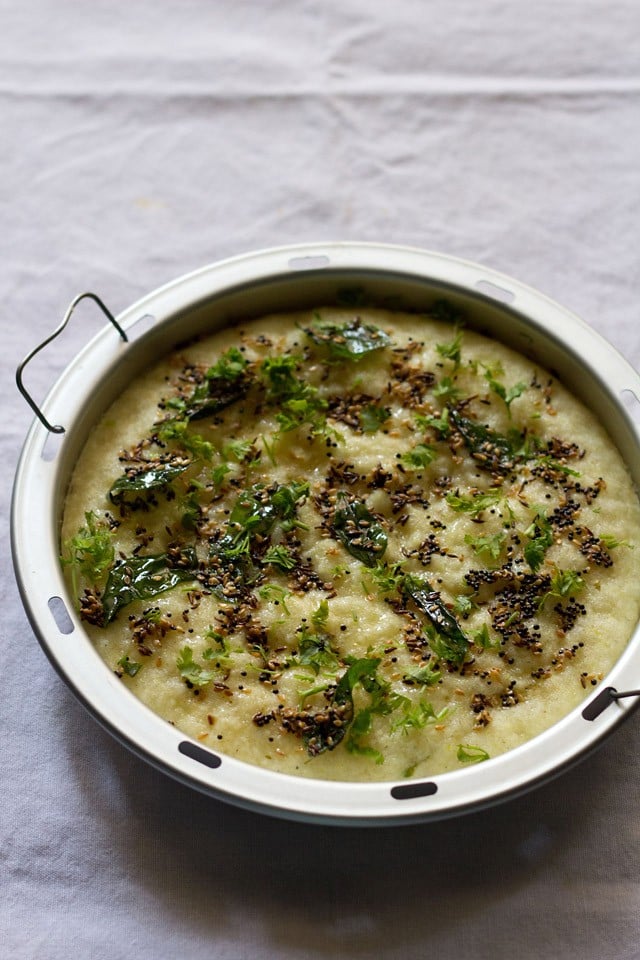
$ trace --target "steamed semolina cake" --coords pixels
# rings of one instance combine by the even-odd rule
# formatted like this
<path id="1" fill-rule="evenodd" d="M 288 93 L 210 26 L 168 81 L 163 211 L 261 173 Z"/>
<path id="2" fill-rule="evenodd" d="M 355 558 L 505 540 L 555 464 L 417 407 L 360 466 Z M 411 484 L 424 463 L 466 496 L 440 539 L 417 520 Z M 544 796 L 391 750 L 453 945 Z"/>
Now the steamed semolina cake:
<path id="1" fill-rule="evenodd" d="M 334 307 L 252 320 L 190 343 L 141 375 L 111 407 L 93 431 L 79 459 L 68 490 L 62 530 L 62 560 L 71 593 L 92 641 L 107 665 L 138 698 L 168 722 L 213 750 L 277 771 L 331 780 L 364 781 L 428 776 L 494 757 L 538 735 L 573 709 L 600 681 L 627 645 L 640 613 L 634 550 L 640 540 L 640 507 L 630 477 L 617 450 L 594 415 L 545 370 L 511 349 L 472 331 L 447 303 L 438 301 L 426 315 Z"/>

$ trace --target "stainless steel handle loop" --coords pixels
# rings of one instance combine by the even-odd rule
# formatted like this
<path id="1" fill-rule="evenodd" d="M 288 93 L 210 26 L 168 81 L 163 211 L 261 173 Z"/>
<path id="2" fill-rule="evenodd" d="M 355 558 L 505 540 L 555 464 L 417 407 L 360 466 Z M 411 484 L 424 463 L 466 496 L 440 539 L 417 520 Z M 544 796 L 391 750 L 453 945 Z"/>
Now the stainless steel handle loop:
<path id="1" fill-rule="evenodd" d="M 70 319 L 76 307 L 82 300 L 87 298 L 92 300 L 98 305 L 110 322 L 115 328 L 123 341 L 128 342 L 128 337 L 115 318 L 98 296 L 88 291 L 79 295 L 71 302 L 61 323 L 54 332 L 31 351 L 17 368 L 16 375 L 16 381 L 18 389 L 38 418 L 48 431 L 57 434 L 65 433 L 65 428 L 60 425 L 52 425 L 46 418 L 25 387 L 23 381 L 23 372 L 28 363 L 46 346 L 63 331 Z"/>

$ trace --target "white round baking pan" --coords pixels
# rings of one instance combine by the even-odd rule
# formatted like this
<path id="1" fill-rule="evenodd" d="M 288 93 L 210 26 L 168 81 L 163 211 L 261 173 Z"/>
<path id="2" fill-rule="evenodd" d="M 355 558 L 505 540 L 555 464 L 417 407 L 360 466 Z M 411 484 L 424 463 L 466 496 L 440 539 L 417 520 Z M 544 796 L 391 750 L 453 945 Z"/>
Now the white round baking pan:
<path id="1" fill-rule="evenodd" d="M 308 821 L 355 825 L 409 823 L 451 816 L 514 796 L 560 773 L 595 747 L 637 705 L 640 682 L 640 630 L 636 632 L 615 667 L 582 705 L 541 735 L 504 755 L 458 771 L 420 780 L 369 783 L 333 782 L 293 777 L 253 766 L 204 748 L 155 715 L 125 688 L 95 652 L 68 596 L 59 561 L 59 533 L 63 503 L 71 471 L 93 424 L 137 373 L 176 344 L 196 334 L 273 311 L 309 307 L 332 302 L 345 288 L 359 288 L 376 304 L 420 310 L 442 296 L 466 311 L 470 325 L 505 342 L 552 371 L 596 413 L 623 454 L 636 485 L 640 487 L 640 429 L 628 412 L 624 397 L 640 397 L 640 378 L 633 368 L 598 334 L 572 313 L 521 283 L 481 266 L 414 248 L 358 243 L 328 243 L 276 248 L 229 259 L 184 276 L 142 298 L 105 326 L 71 363 L 39 407 L 25 392 L 23 367 L 52 337 L 39 346 L 18 370 L 18 384 L 37 414 L 25 442 L 15 481 L 12 511 L 12 548 L 17 579 L 31 624 L 52 664 L 91 714 L 125 745 L 158 768 L 205 793 L 261 812 Z"/>

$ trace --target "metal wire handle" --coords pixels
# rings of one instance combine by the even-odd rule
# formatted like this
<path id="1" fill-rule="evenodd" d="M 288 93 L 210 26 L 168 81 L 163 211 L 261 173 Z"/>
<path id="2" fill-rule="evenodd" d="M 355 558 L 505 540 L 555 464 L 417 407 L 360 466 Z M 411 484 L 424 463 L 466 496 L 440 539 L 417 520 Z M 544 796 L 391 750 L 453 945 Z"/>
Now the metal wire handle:
<path id="1" fill-rule="evenodd" d="M 636 690 L 620 691 L 611 686 L 603 689 L 582 711 L 582 716 L 589 721 L 593 721 L 602 713 L 614 702 L 624 699 L 634 697 L 640 698 L 640 689 Z"/>
<path id="2" fill-rule="evenodd" d="M 113 315 L 98 296 L 89 291 L 79 295 L 71 302 L 61 323 L 54 332 L 31 351 L 17 368 L 16 375 L 16 381 L 18 389 L 45 428 L 52 433 L 61 434 L 65 432 L 65 428 L 60 425 L 53 425 L 49 422 L 24 386 L 23 379 L 23 372 L 28 363 L 46 346 L 60 334 L 66 327 L 77 305 L 85 298 L 91 299 L 98 305 L 110 322 L 115 328 L 123 341 L 128 342 L 128 337 Z"/>

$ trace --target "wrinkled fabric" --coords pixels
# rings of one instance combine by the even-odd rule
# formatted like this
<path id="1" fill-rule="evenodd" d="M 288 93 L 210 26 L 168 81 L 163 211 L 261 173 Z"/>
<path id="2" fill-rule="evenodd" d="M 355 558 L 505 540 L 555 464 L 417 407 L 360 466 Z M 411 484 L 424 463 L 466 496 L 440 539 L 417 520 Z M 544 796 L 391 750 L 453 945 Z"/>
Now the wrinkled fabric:
<path id="1" fill-rule="evenodd" d="M 478 261 L 536 287 L 582 316 L 637 366 L 640 362 L 640 12 L 636 0 L 539 0 L 534 4 L 489 0 L 341 0 L 235 0 L 171 2 L 0 0 L 0 229 L 2 329 L 2 552 L 0 852 L 0 954 L 13 958 L 119 960 L 286 958 L 416 958 L 635 960 L 640 954 L 640 714 L 633 715 L 593 756 L 548 785 L 489 810 L 442 823 L 368 830 L 291 824 L 225 805 L 181 786 L 134 757 L 91 720 L 47 662 L 29 626 L 15 584 L 8 546 L 10 488 L 17 457 L 32 415 L 15 388 L 13 374 L 18 361 L 56 326 L 75 293 L 93 289 L 116 313 L 156 286 L 209 262 L 258 248 L 312 240 L 368 240 L 411 244 Z M 102 326 L 103 316 L 85 306 L 62 336 L 30 365 L 24 379 L 39 401 L 74 354 Z"/>

